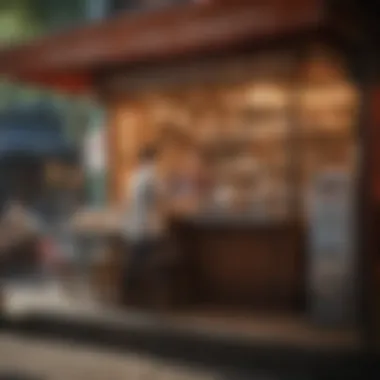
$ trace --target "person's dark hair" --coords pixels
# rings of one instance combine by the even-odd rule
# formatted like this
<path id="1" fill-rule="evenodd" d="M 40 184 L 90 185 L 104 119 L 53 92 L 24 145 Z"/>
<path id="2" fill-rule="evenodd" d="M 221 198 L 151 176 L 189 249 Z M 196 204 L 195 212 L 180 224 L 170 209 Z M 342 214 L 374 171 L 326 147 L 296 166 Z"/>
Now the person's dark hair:
<path id="1" fill-rule="evenodd" d="M 146 146 L 142 148 L 139 153 L 139 161 L 142 162 L 150 162 L 155 160 L 157 156 L 157 148 L 154 146 Z"/>

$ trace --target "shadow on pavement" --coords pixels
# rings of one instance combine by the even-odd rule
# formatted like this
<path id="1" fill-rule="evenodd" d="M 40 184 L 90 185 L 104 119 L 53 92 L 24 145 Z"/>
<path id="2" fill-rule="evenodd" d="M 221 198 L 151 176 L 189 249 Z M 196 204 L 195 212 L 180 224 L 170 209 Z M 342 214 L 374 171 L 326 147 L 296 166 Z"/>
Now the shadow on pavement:
<path id="1" fill-rule="evenodd" d="M 26 374 L 22 373 L 14 372 L 0 372 L 0 380 L 46 380 L 40 377 Z"/>

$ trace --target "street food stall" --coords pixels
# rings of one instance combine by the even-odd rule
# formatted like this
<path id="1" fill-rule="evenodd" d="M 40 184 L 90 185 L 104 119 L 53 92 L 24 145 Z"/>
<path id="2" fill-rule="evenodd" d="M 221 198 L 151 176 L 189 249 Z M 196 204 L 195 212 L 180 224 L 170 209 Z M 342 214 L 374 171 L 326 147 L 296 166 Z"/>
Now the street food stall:
<path id="1" fill-rule="evenodd" d="M 62 35 L 50 37 L 36 45 L 17 48 L 0 54 L 0 72 L 12 78 L 75 93 L 90 92 L 97 95 L 107 109 L 108 178 L 109 204 L 120 211 L 125 195 L 125 188 L 141 147 L 149 143 L 160 143 L 163 148 L 160 166 L 163 176 L 177 169 L 186 159 L 187 150 L 163 143 L 168 128 L 179 132 L 203 158 L 208 187 L 191 207 L 170 216 L 171 236 L 180 264 L 176 266 L 172 289 L 181 294 L 175 296 L 187 309 L 249 310 L 304 315 L 321 323 L 345 326 L 364 332 L 364 316 L 374 315 L 374 299 L 367 303 L 371 289 L 362 281 L 364 277 L 376 279 L 374 268 L 379 266 L 373 255 L 373 246 L 363 244 L 364 233 L 373 241 L 372 217 L 367 213 L 377 202 L 372 190 L 378 176 L 375 172 L 368 174 L 368 168 L 378 162 L 371 155 L 377 140 L 369 139 L 362 130 L 370 130 L 374 118 L 365 118 L 369 101 L 362 93 L 368 63 L 362 56 L 362 35 L 336 21 L 337 13 L 324 8 L 321 1 L 293 0 L 286 2 L 271 0 L 264 2 L 218 2 L 184 5 L 171 10 L 121 17 Z M 342 227 L 339 231 L 323 229 L 323 221 L 333 219 Z M 335 311 L 328 316 L 322 311 L 335 304 Z M 374 321 L 366 327 L 380 330 Z M 346 315 L 337 316 L 343 304 Z"/>
<path id="2" fill-rule="evenodd" d="M 114 202 L 122 201 L 124 192 L 123 184 L 135 162 L 138 148 L 149 141 L 162 141 L 163 127 L 169 123 L 191 139 L 207 158 L 212 187 L 200 202 L 196 211 L 176 217 L 177 233 L 183 234 L 182 249 L 194 271 L 193 298 L 198 303 L 250 306 L 289 311 L 299 311 L 305 307 L 307 267 L 306 247 L 308 218 L 307 203 L 308 193 L 317 174 L 334 166 L 355 177 L 357 140 L 355 134 L 359 102 L 358 94 L 342 56 L 332 49 L 320 44 L 306 47 L 301 60 L 292 49 L 263 50 L 230 58 L 205 59 L 163 68 L 149 68 L 149 79 L 144 68 L 114 74 L 105 80 L 108 91 L 116 100 L 110 111 L 113 132 L 113 156 L 123 157 L 115 174 L 113 190 Z M 169 159 L 162 158 L 168 166 L 180 163 L 185 150 L 179 149 L 175 153 L 170 143 Z"/>

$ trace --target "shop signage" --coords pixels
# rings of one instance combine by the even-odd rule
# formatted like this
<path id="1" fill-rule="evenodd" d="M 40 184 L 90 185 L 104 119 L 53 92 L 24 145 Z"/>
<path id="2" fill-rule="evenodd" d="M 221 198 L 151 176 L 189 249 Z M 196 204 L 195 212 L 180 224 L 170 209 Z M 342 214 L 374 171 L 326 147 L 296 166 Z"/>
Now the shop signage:
<path id="1" fill-rule="evenodd" d="M 322 324 L 331 325 L 351 325 L 355 322 L 354 297 L 355 291 L 354 286 L 355 282 L 355 261 L 354 190 L 354 180 L 348 171 L 337 169 L 332 169 L 320 173 L 313 182 L 310 194 L 309 224 L 308 275 L 309 295 L 308 293 L 309 309 L 315 321 Z"/>

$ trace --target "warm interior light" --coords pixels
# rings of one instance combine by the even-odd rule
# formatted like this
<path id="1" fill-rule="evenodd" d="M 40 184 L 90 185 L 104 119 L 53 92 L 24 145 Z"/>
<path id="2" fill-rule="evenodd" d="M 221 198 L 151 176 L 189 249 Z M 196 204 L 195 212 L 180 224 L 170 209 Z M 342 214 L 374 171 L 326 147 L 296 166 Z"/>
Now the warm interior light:
<path id="1" fill-rule="evenodd" d="M 123 111 L 121 115 L 119 123 L 120 123 L 120 142 L 122 154 L 130 154 L 134 149 L 136 145 L 136 128 L 135 126 L 137 122 L 137 117 L 136 113 L 129 109 Z"/>
<path id="2" fill-rule="evenodd" d="M 277 108 L 285 106 L 287 102 L 288 97 L 286 91 L 278 85 L 266 84 L 258 84 L 249 89 L 247 95 L 247 100 L 250 105 L 255 106 L 270 107 Z"/>
<path id="3" fill-rule="evenodd" d="M 321 106 L 325 106 L 330 107 L 350 105 L 356 102 L 357 96 L 356 92 L 350 85 L 344 84 L 336 84 L 328 86 L 318 87 L 304 89 L 301 95 L 303 104 L 309 107 L 313 108 Z"/>

